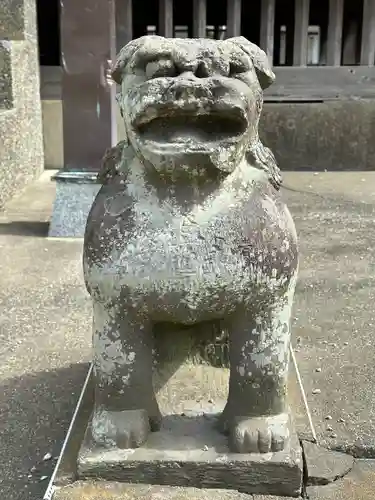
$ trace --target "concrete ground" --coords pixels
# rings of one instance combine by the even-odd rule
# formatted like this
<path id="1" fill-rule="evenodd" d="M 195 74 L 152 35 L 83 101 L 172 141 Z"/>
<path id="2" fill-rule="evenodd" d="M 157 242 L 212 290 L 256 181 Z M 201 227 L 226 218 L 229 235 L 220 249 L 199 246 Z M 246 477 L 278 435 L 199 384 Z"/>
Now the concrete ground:
<path id="1" fill-rule="evenodd" d="M 90 357 L 91 314 L 89 301 L 82 284 L 80 255 L 82 245 L 80 241 L 57 241 L 45 239 L 54 196 L 54 187 L 45 176 L 22 195 L 10 203 L 0 220 L 0 431 L 0 498 L 11 500 L 41 500 L 49 479 L 40 479 L 50 475 L 54 460 L 43 461 L 44 454 L 51 453 L 54 458 L 58 454 L 84 379 Z"/>
<path id="2" fill-rule="evenodd" d="M 375 399 L 373 391 L 375 379 L 374 363 L 375 343 L 374 335 L 375 317 L 374 299 L 375 295 L 374 251 L 375 241 L 375 172 L 349 173 L 321 173 L 317 175 L 290 173 L 285 176 L 286 198 L 296 224 L 300 242 L 301 264 L 294 314 L 293 332 L 296 339 L 300 340 L 299 350 L 296 354 L 320 444 L 361 457 L 375 457 Z"/>
<path id="3" fill-rule="evenodd" d="M 81 484 L 76 482 L 72 487 L 64 488 L 57 492 L 56 500 L 134 500 L 138 499 L 147 500 L 263 500 L 293 500 L 292 498 L 256 495 L 247 495 L 227 490 L 198 490 L 191 488 L 172 488 L 156 486 L 152 487 L 143 485 L 125 485 L 113 483 L 94 483 L 86 482 Z M 310 500 L 373 500 L 375 483 L 375 468 L 372 461 L 359 460 L 355 465 L 352 471 L 342 479 L 325 486 L 313 486 L 307 488 L 306 496 Z"/>
<path id="4" fill-rule="evenodd" d="M 82 242 L 78 240 L 55 240 L 46 238 L 54 195 L 54 186 L 47 174 L 9 204 L 0 219 L 0 497 L 9 500 L 38 500 L 42 497 L 66 431 L 82 385 L 90 358 L 91 326 L 90 302 L 83 286 L 81 267 Z M 301 268 L 294 311 L 294 343 L 299 366 L 320 444 L 352 453 L 360 457 L 375 457 L 375 399 L 372 392 L 375 383 L 373 330 L 375 325 L 374 306 L 375 186 L 375 172 L 359 173 L 309 173 L 291 172 L 284 175 L 285 183 L 284 194 L 295 220 L 300 240 Z M 347 480 L 346 498 L 371 499 L 363 491 L 373 492 L 373 466 L 365 462 L 372 472 L 361 471 L 359 480 Z M 52 453 L 52 460 L 42 460 L 46 453 Z"/>

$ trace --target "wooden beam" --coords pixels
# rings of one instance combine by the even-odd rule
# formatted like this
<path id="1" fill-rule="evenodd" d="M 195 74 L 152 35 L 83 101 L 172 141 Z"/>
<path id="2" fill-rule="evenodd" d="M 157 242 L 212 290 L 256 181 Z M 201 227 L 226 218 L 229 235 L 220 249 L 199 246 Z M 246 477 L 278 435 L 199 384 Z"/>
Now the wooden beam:
<path id="1" fill-rule="evenodd" d="M 310 0 L 299 0 L 295 2 L 295 12 L 294 35 L 293 62 L 293 66 L 307 66 L 307 40 L 308 36 L 309 16 Z"/>
<path id="2" fill-rule="evenodd" d="M 173 0 L 159 0 L 159 35 L 164 36 L 168 38 L 173 38 Z"/>
<path id="3" fill-rule="evenodd" d="M 357 66 L 343 66 L 339 67 L 321 66 L 310 66 L 306 67 L 274 67 L 274 71 L 276 76 L 276 81 L 271 87 L 264 92 L 264 102 L 297 102 L 299 101 L 310 102 L 341 101 L 347 103 L 352 100 L 365 99 L 375 99 L 375 73 L 373 68 Z"/>
<path id="4" fill-rule="evenodd" d="M 260 39 L 260 47 L 265 51 L 267 55 L 271 65 L 273 64 L 274 48 L 274 34 L 275 12 L 275 0 L 262 0 L 261 7 L 261 16 Z"/>
<path id="5" fill-rule="evenodd" d="M 364 0 L 363 11 L 362 37 L 361 46 L 360 64 L 368 66 L 374 66 L 375 54 L 375 0 Z"/>
<path id="6" fill-rule="evenodd" d="M 375 73 L 373 68 L 357 66 L 325 67 L 275 67 L 276 80 L 274 84 L 265 91 L 264 98 L 266 102 L 272 101 L 276 102 L 321 101 L 342 100 L 347 102 L 351 99 L 375 99 Z M 58 67 L 41 67 L 41 100 L 61 100 L 62 69 Z"/>
<path id="7" fill-rule="evenodd" d="M 193 37 L 198 38 L 205 38 L 206 36 L 207 9 L 206 0 L 193 0 Z"/>
<path id="8" fill-rule="evenodd" d="M 123 46 L 124 46 L 133 39 L 133 15 L 132 0 L 115 0 L 116 34 L 116 47 L 118 53 Z"/>
<path id="9" fill-rule="evenodd" d="M 343 30 L 343 18 L 344 0 L 330 0 L 329 9 L 329 17 L 327 41 L 327 66 L 340 66 L 341 62 Z"/>
<path id="10" fill-rule="evenodd" d="M 242 0 L 227 0 L 227 37 L 241 36 L 241 16 Z"/>

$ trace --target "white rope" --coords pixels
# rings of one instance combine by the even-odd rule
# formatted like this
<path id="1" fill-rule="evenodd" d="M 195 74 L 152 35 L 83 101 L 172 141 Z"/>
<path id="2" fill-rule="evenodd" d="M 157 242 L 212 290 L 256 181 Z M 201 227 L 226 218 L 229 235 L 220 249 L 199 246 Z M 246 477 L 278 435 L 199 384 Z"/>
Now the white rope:
<path id="1" fill-rule="evenodd" d="M 297 379 L 301 392 L 303 401 L 307 415 L 314 443 L 318 444 L 318 441 L 314 426 L 312 420 L 312 418 L 307 399 L 305 391 L 303 385 L 301 377 L 296 360 L 295 354 L 292 346 L 290 343 L 290 351 L 293 363 L 296 373 Z"/>

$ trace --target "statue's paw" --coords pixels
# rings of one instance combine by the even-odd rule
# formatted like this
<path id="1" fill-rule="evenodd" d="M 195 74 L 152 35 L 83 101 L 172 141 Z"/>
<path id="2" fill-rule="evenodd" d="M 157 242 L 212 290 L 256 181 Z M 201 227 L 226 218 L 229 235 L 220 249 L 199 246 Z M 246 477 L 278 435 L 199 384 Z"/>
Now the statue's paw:
<path id="1" fill-rule="evenodd" d="M 149 416 L 145 410 L 135 410 L 113 411 L 97 408 L 94 413 L 92 423 L 92 435 L 94 440 L 99 446 L 110 447 L 116 447 L 122 449 L 136 448 L 142 446 L 146 441 L 151 430 L 150 425 Z"/>
<path id="2" fill-rule="evenodd" d="M 247 417 L 238 417 L 234 419 L 232 424 L 229 429 L 229 442 L 231 451 L 238 453 L 264 453 L 282 451 L 289 437 L 289 418 L 287 413 L 272 416 L 255 417 L 251 418 Z"/>

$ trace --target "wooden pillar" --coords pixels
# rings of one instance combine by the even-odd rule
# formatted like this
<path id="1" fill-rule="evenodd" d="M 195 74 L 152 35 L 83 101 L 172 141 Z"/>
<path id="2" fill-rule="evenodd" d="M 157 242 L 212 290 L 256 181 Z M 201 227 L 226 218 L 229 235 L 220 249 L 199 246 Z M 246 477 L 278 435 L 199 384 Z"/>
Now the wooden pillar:
<path id="1" fill-rule="evenodd" d="M 360 64 L 367 66 L 374 66 L 375 52 L 375 0 L 364 0 L 363 11 L 362 37 L 361 46 Z"/>
<path id="2" fill-rule="evenodd" d="M 133 0 L 115 0 L 116 16 L 116 47 L 117 53 L 129 42 L 133 39 Z"/>
<path id="3" fill-rule="evenodd" d="M 99 171 L 104 151 L 117 142 L 117 130 L 115 118 L 115 85 L 110 85 L 107 75 L 116 55 L 115 38 L 115 11 L 114 0 L 61 0 L 61 49 L 63 74 L 62 79 L 63 130 L 64 152 L 64 169 L 75 171 Z"/>
<path id="4" fill-rule="evenodd" d="M 267 55 L 271 65 L 273 64 L 274 48 L 274 34 L 275 12 L 275 0 L 262 0 L 261 7 L 261 16 L 260 39 L 260 47 L 265 51 Z"/>
<path id="5" fill-rule="evenodd" d="M 295 11 L 294 34 L 293 63 L 294 66 L 307 66 L 307 44 L 308 34 L 309 18 L 309 14 L 310 0 L 299 0 L 295 2 Z"/>
<path id="6" fill-rule="evenodd" d="M 173 0 L 159 0 L 159 35 L 164 36 L 168 38 L 173 38 Z"/>
<path id="7" fill-rule="evenodd" d="M 285 65 L 289 66 L 293 66 L 294 42 L 295 21 L 294 2 L 287 2 L 285 6 L 285 12 L 283 16 L 282 15 L 283 19 L 281 24 L 285 26 L 286 30 L 284 34 L 285 52 Z"/>
<path id="8" fill-rule="evenodd" d="M 327 65 L 332 66 L 340 66 L 341 62 L 342 45 L 343 23 L 343 16 L 344 0 L 330 0 L 329 9 L 328 37 L 327 40 Z"/>
<path id="9" fill-rule="evenodd" d="M 193 0 L 193 37 L 198 38 L 206 38 L 206 33 L 207 11 L 206 0 Z"/>
<path id="10" fill-rule="evenodd" d="M 227 0 L 227 37 L 241 36 L 241 14 L 242 0 Z"/>
<path id="11" fill-rule="evenodd" d="M 344 29 L 343 40 L 343 59 L 342 61 L 343 65 L 356 65 L 358 61 L 357 60 L 359 56 L 357 58 L 357 43 L 359 28 L 358 22 L 354 19 L 349 25 L 345 31 Z"/>

